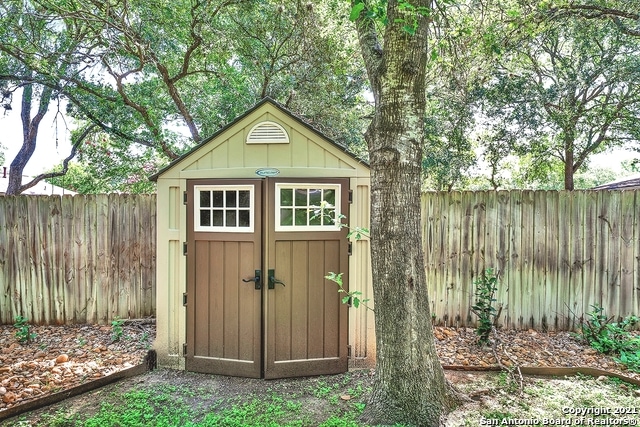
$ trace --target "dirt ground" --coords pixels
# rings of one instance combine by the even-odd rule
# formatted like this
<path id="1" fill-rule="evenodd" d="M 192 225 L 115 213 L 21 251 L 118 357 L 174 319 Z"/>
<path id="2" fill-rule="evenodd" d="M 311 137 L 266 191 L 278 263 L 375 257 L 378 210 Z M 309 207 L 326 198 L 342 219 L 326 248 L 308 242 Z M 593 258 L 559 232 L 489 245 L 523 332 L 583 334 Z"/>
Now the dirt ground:
<path id="1" fill-rule="evenodd" d="M 353 370 L 346 374 L 273 380 L 252 379 L 212 375 L 165 369 L 159 369 L 139 376 L 129 378 L 93 391 L 35 411 L 10 419 L 0 421 L 0 427 L 41 425 L 61 410 L 68 416 L 75 414 L 82 414 L 88 416 L 95 414 L 103 403 L 119 404 L 122 395 L 133 389 L 157 388 L 175 393 L 177 398 L 184 398 L 185 390 L 189 390 L 187 404 L 193 408 L 207 408 L 214 407 L 219 411 L 241 400 L 245 401 L 254 397 L 279 396 L 286 400 L 300 402 L 310 411 L 314 412 L 320 419 L 328 413 L 336 412 L 346 409 L 351 402 L 353 390 L 369 390 L 373 380 L 373 372 L 369 370 Z M 473 373 L 446 371 L 447 380 L 458 386 L 483 381 L 498 374 L 493 372 L 481 373 Z M 324 394 L 327 391 L 342 397 L 331 403 Z"/>

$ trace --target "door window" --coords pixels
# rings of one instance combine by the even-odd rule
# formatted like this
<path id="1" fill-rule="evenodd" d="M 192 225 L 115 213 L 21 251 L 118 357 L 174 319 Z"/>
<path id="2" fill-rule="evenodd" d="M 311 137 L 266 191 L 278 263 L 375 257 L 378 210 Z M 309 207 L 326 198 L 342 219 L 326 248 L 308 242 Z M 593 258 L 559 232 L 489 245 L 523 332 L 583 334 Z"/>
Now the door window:
<path id="1" fill-rule="evenodd" d="M 276 207 L 275 218 L 275 231 L 334 231 L 340 229 L 339 223 L 340 199 L 341 184 L 308 184 L 276 183 L 275 202 Z"/>
<path id="2" fill-rule="evenodd" d="M 254 218 L 253 195 L 254 189 L 252 185 L 225 186 L 210 185 L 202 186 L 194 185 L 195 200 L 194 219 L 195 231 L 226 232 L 254 232 Z"/>

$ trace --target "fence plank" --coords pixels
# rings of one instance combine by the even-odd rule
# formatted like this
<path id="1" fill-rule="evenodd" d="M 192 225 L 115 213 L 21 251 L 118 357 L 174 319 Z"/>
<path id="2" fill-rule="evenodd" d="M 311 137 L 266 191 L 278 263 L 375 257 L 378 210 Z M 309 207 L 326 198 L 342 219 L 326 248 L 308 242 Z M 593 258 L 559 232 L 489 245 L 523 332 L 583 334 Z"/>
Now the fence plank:
<path id="1" fill-rule="evenodd" d="M 143 317 L 155 314 L 155 196 L 143 195 L 112 195 L 66 196 L 3 196 L 0 200 L 0 323 L 12 323 L 17 315 L 26 316 L 32 323 L 51 324 L 98 322 L 106 323 L 113 318 L 112 312 L 123 317 Z"/>

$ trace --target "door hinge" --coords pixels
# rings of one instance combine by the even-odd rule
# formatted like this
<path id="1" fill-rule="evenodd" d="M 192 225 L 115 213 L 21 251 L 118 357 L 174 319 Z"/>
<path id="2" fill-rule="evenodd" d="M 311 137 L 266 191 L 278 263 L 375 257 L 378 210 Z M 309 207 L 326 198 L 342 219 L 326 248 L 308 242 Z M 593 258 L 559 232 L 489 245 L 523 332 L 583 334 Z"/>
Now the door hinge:
<path id="1" fill-rule="evenodd" d="M 183 302 L 182 300 L 183 306 L 187 306 L 187 293 L 185 293 L 187 292 L 183 293 Z"/>
<path id="2" fill-rule="evenodd" d="M 185 191 L 183 193 L 183 204 L 186 205 L 187 205 L 188 201 L 188 193 L 189 192 Z"/>
<path id="3" fill-rule="evenodd" d="M 183 255 L 186 256 L 187 254 L 187 242 L 183 242 Z"/>
<path id="4" fill-rule="evenodd" d="M 351 256 L 352 254 L 353 247 L 353 243 L 352 242 L 348 242 L 348 246 L 347 251 L 348 256 Z"/>
<path id="5" fill-rule="evenodd" d="M 186 356 L 187 354 L 187 344 L 185 343 L 183 343 L 183 356 Z"/>
<path id="6" fill-rule="evenodd" d="M 351 204 L 353 203 L 353 190 L 349 190 L 348 193 L 348 203 Z"/>
<path id="7" fill-rule="evenodd" d="M 352 356 L 352 347 L 351 345 L 347 345 L 347 358 L 351 358 Z"/>

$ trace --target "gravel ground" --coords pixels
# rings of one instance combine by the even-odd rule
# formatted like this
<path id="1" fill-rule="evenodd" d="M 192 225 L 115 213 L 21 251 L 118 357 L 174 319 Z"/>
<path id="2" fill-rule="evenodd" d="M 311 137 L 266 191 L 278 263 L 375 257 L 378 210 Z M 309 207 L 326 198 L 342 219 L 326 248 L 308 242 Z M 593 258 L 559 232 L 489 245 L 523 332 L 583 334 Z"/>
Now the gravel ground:
<path id="1" fill-rule="evenodd" d="M 73 387 L 78 385 L 142 363 L 155 337 L 155 324 L 151 318 L 135 321 L 125 321 L 120 332 L 110 326 L 92 325 L 38 326 L 30 327 L 30 332 L 36 335 L 30 342 L 23 344 L 19 343 L 15 335 L 17 329 L 12 325 L 0 325 L 0 411 L 20 403 Z"/>

